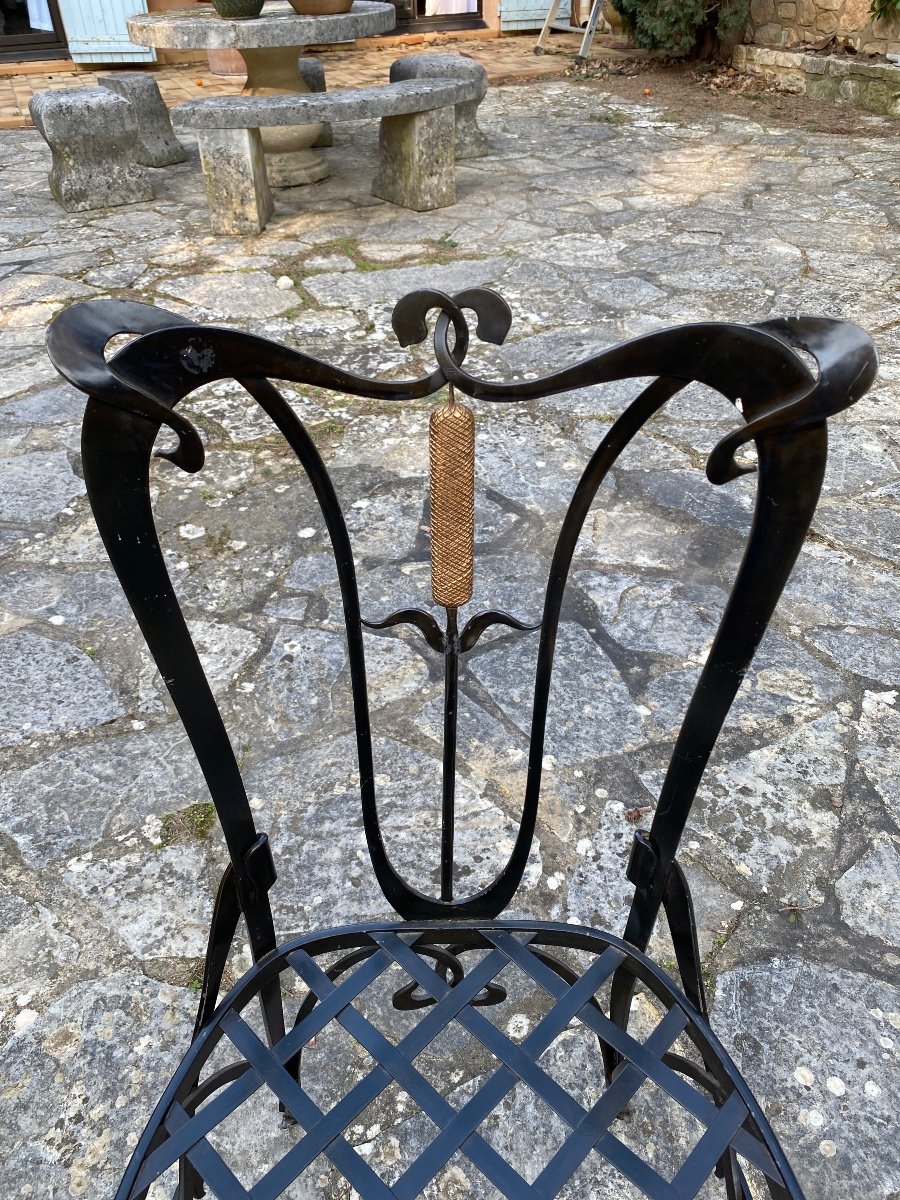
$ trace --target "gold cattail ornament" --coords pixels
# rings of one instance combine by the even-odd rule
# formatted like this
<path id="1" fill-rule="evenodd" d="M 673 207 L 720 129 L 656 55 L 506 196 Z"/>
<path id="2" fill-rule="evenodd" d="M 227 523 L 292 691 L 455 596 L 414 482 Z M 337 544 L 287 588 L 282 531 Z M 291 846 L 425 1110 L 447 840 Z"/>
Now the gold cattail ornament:
<path id="1" fill-rule="evenodd" d="M 474 499 L 475 421 L 473 411 L 457 401 L 454 388 L 450 383 L 448 403 L 433 411 L 430 418 L 429 429 L 432 595 L 435 603 L 450 608 L 461 606 L 471 599 L 473 591 L 474 557 Z"/>

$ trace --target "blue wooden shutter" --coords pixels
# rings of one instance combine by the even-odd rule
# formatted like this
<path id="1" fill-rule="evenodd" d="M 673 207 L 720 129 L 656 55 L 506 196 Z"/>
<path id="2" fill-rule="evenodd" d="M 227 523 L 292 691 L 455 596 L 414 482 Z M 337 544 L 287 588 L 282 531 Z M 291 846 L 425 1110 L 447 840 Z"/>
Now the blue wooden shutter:
<path id="1" fill-rule="evenodd" d="M 156 56 L 152 48 L 136 46 L 129 40 L 126 27 L 126 18 L 147 11 L 146 0 L 57 0 L 66 34 L 70 56 L 76 62 L 124 63 L 154 61 Z"/>
<path id="2" fill-rule="evenodd" d="M 499 11 L 500 25 L 501 32 L 534 30 L 539 31 L 542 27 L 550 7 L 550 0 L 501 0 Z M 557 18 L 560 23 L 568 22 L 570 9 L 568 0 L 562 0 Z"/>

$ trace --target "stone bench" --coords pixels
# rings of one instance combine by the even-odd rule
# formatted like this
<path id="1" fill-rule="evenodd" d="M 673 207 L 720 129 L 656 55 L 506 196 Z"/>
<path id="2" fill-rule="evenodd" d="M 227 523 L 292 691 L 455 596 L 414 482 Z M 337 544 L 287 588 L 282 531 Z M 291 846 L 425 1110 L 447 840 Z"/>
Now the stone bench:
<path id="1" fill-rule="evenodd" d="M 139 143 L 137 122 L 132 106 L 124 99 L 106 88 L 74 88 L 42 91 L 31 96 L 29 110 L 34 124 L 50 148 L 53 158 L 48 182 L 53 197 L 68 213 L 133 203 L 152 199 L 153 192 L 148 177 L 135 158 Z"/>
<path id="2" fill-rule="evenodd" d="M 488 153 L 489 147 L 486 138 L 476 122 L 477 109 L 487 92 L 487 73 L 484 67 L 476 61 L 461 54 L 418 54 L 409 55 L 395 61 L 390 68 L 390 83 L 413 79 L 448 79 L 465 80 L 473 83 L 477 89 L 475 98 L 457 103 L 455 108 L 456 160 L 482 157 Z"/>
<path id="3" fill-rule="evenodd" d="M 274 210 L 259 132 L 262 127 L 380 118 L 379 163 L 372 189 L 372 195 L 421 212 L 455 203 L 455 106 L 480 99 L 480 80 L 452 78 L 413 78 L 374 88 L 350 89 L 329 93 L 291 93 L 262 96 L 242 95 L 188 101 L 171 110 L 176 129 L 197 134 L 207 190 L 212 230 L 219 233 L 245 234 L 261 232 Z"/>
<path id="4" fill-rule="evenodd" d="M 99 88 L 52 89 L 34 94 L 28 106 L 34 123 L 52 151 L 53 160 L 49 179 L 52 195 L 67 211 L 80 211 L 132 203 L 152 198 L 152 188 L 142 166 L 160 167 L 185 161 L 186 153 L 174 135 L 165 104 L 154 78 L 144 73 L 122 72 L 97 78 Z"/>
<path id="5" fill-rule="evenodd" d="M 117 72 L 115 75 L 97 77 L 98 85 L 116 94 L 129 103 L 137 123 L 137 142 L 135 150 L 136 161 L 143 166 L 162 167 L 183 162 L 187 157 L 184 148 L 178 141 L 174 134 L 166 105 L 156 81 L 149 74 L 138 72 Z"/>

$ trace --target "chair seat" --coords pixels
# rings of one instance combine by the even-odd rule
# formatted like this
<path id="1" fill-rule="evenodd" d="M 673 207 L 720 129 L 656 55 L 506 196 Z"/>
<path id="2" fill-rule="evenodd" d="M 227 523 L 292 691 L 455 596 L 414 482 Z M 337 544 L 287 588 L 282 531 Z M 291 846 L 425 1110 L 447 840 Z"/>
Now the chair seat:
<path id="1" fill-rule="evenodd" d="M 733 1200 L 803 1198 L 770 1127 L 730 1059 L 696 1009 L 651 961 L 614 935 L 571 925 L 500 921 L 481 924 L 378 924 L 340 928 L 297 938 L 260 961 L 233 987 L 179 1066 L 136 1150 L 116 1200 L 137 1200 L 185 1155 L 195 1176 L 180 1194 L 198 1194 L 198 1176 L 220 1200 L 346 1195 L 325 1186 L 330 1167 L 361 1197 L 470 1196 L 617 1198 L 645 1196 L 667 1200 L 720 1196 Z M 294 1024 L 271 1048 L 266 1046 L 254 1001 L 278 985 Z M 632 975 L 638 983 L 627 1033 L 608 1019 L 609 988 L 617 970 Z"/>

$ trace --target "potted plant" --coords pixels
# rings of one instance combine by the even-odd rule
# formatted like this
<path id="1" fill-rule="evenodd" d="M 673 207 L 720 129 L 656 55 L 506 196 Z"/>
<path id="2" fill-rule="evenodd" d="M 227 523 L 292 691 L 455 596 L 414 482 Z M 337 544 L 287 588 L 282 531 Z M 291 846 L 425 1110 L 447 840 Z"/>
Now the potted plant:
<path id="1" fill-rule="evenodd" d="M 262 10 L 264 0 L 212 0 L 213 7 L 218 15 L 227 19 L 248 19 L 258 17 Z"/>

